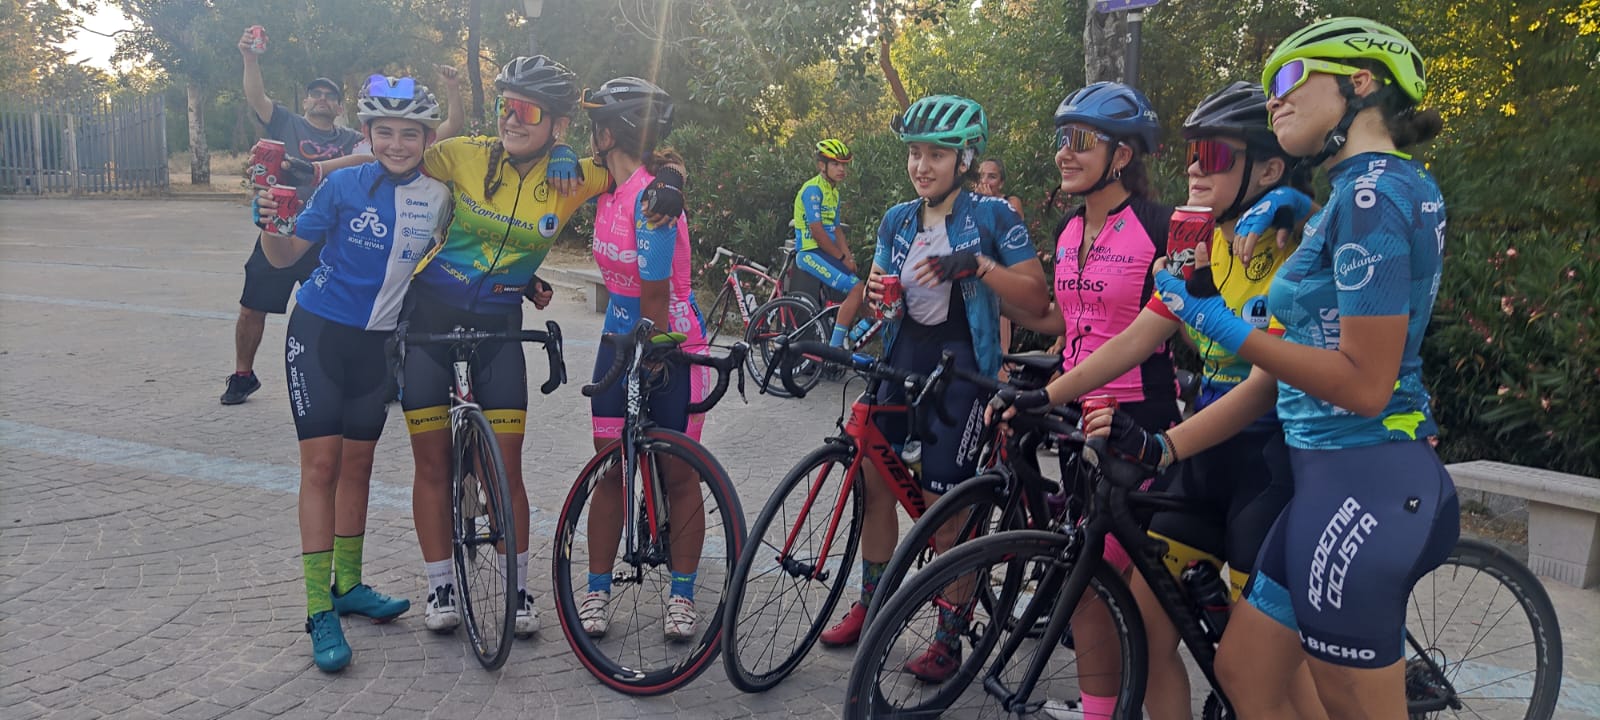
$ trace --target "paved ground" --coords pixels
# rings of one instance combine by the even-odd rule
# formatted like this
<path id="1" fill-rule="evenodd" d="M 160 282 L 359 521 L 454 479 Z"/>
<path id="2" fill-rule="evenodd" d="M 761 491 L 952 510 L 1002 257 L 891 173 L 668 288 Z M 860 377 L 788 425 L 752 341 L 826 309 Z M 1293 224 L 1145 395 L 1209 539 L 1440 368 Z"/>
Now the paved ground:
<path id="1" fill-rule="evenodd" d="M 488 674 L 464 656 L 461 640 L 420 630 L 420 609 L 391 625 L 346 624 L 357 661 L 340 676 L 324 676 L 309 663 L 295 517 L 297 454 L 283 383 L 281 317 L 270 323 L 257 368 L 265 387 L 243 406 L 223 408 L 216 401 L 232 362 L 232 334 L 243 261 L 251 246 L 242 207 L 226 202 L 0 201 L 0 505 L 0 713 L 9 718 L 117 715 L 122 717 L 405 716 L 665 717 L 836 716 L 848 655 L 822 651 L 786 684 L 763 696 L 742 695 L 728 685 L 718 664 L 692 685 L 664 698 L 632 699 L 604 690 L 575 662 L 555 623 L 547 592 L 540 592 L 546 629 L 535 641 L 517 643 L 504 670 Z M 713 414 L 705 439 L 733 476 L 752 520 L 779 475 L 825 435 L 840 404 L 838 392 L 822 392 L 800 402 L 752 396 L 748 405 L 731 400 Z M 378 451 L 365 576 L 377 587 L 421 601 L 424 591 L 409 515 L 410 452 L 396 411 Z M 571 385 L 533 402 L 524 456 L 536 528 L 535 553 L 547 558 L 551 520 L 589 447 L 586 402 Z M 1564 717 L 1600 717 L 1599 594 L 1552 586 L 1566 635 L 1568 676 Z M 569 370 L 578 378 L 591 367 L 599 320 L 569 294 L 547 313 L 567 330 Z"/>

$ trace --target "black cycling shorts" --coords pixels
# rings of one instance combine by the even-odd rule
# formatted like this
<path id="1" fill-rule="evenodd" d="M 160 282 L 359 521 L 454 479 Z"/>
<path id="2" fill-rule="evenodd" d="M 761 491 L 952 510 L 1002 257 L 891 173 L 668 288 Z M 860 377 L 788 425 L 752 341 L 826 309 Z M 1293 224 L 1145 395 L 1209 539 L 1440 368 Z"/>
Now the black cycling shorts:
<path id="1" fill-rule="evenodd" d="M 341 436 L 349 440 L 374 441 L 379 440 L 386 418 L 386 406 L 392 378 L 384 346 L 391 332 L 364 330 L 329 321 L 301 307 L 296 307 L 289 320 L 286 336 L 286 375 L 292 412 L 299 440 L 330 436 Z"/>
<path id="2" fill-rule="evenodd" d="M 1459 507 L 1453 482 L 1427 441 L 1419 440 L 1331 450 L 1289 449 L 1295 494 L 1268 533 L 1245 597 L 1254 606 L 1299 634 L 1304 648 L 1314 657 L 1341 666 L 1378 669 L 1399 661 L 1403 654 L 1407 604 L 1413 583 L 1445 560 L 1459 537 Z"/>
<path id="3" fill-rule="evenodd" d="M 305 282 L 320 263 L 320 253 L 323 247 L 322 243 L 313 244 L 295 264 L 286 268 L 276 268 L 266 259 L 258 237 L 254 249 L 244 266 L 245 281 L 240 300 L 241 307 L 271 314 L 282 314 L 286 312 L 289 300 L 297 284 Z"/>
<path id="4" fill-rule="evenodd" d="M 921 483 L 926 491 L 941 495 L 948 492 L 959 483 L 976 475 L 984 427 L 983 415 L 988 396 L 977 386 L 959 379 L 952 379 L 944 396 L 943 404 L 951 422 L 947 423 L 929 403 L 922 412 L 925 432 L 922 436 Z M 932 341 L 901 334 L 887 360 L 887 364 L 899 369 L 925 375 L 937 367 L 944 351 L 949 351 L 955 354 L 955 367 L 973 373 L 979 372 L 971 341 Z M 907 440 L 908 417 L 898 413 L 880 413 L 875 417 L 878 427 L 888 441 L 898 447 Z M 907 401 L 901 383 L 882 381 L 877 388 L 878 403 L 886 405 L 902 405 Z"/>
<path id="5" fill-rule="evenodd" d="M 528 401 L 526 361 L 521 342 L 483 342 L 477 346 L 470 363 L 473 399 L 483 410 L 497 434 L 522 434 Z M 454 381 L 452 347 L 444 344 L 407 345 L 401 402 L 410 434 L 447 429 L 450 394 Z M 457 327 L 487 331 L 521 330 L 522 314 L 520 307 L 512 312 L 483 314 L 466 312 L 444 304 L 425 291 L 413 285 L 404 304 L 401 317 L 407 324 L 408 332 L 449 332 Z"/>
<path id="6" fill-rule="evenodd" d="M 664 377 L 642 379 L 643 384 L 661 384 L 654 388 L 648 398 L 648 416 L 657 426 L 686 433 L 698 441 L 699 429 L 689 434 L 690 418 L 688 407 L 694 395 L 691 380 L 691 366 L 682 362 L 667 363 Z M 593 432 L 594 438 L 613 439 L 620 437 L 626 412 L 627 388 L 626 377 L 622 377 L 604 392 L 590 398 Z M 591 383 L 598 382 L 610 368 L 615 358 L 615 348 L 609 343 L 601 342 L 598 348 Z"/>
<path id="7" fill-rule="evenodd" d="M 1293 478 L 1281 428 L 1240 433 L 1224 442 L 1174 466 L 1167 492 L 1183 497 L 1194 512 L 1159 512 L 1151 519 L 1150 531 L 1228 562 L 1230 570 L 1242 577 L 1253 569 L 1262 544 L 1271 527 L 1294 493 Z"/>

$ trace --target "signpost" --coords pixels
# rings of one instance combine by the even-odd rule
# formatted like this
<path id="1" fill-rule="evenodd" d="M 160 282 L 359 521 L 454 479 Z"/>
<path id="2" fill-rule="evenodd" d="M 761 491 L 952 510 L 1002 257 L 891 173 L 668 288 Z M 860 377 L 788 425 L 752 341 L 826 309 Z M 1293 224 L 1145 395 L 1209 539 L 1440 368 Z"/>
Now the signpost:
<path id="1" fill-rule="evenodd" d="M 1138 85 L 1139 58 L 1141 41 L 1142 18 L 1143 10 L 1158 4 L 1161 0 L 1095 0 L 1095 10 L 1101 13 L 1126 12 L 1130 30 L 1125 67 L 1127 84 L 1134 87 Z"/>
<path id="2" fill-rule="evenodd" d="M 544 0 L 523 0 L 525 15 L 528 21 L 528 25 L 530 56 L 538 54 L 537 40 L 535 35 L 534 26 L 541 15 Z"/>

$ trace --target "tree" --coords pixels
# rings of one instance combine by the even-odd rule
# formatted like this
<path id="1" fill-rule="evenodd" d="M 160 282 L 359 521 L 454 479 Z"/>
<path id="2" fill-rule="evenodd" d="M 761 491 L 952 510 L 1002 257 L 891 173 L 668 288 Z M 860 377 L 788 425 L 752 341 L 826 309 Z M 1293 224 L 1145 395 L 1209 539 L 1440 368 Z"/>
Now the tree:
<path id="1" fill-rule="evenodd" d="M 76 88 L 95 76 L 70 61 L 70 54 L 61 47 L 72 35 L 86 6 L 82 3 L 64 4 L 51 0 L 0 0 L 0 92 L 7 96 L 46 94 L 60 97 L 59 87 L 53 82 L 69 77 Z"/>

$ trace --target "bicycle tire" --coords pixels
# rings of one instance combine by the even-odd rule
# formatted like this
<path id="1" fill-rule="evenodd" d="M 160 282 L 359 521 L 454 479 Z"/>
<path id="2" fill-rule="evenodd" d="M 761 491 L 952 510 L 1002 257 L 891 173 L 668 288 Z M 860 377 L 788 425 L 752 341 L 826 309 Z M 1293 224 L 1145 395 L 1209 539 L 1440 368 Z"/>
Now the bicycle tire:
<path id="1" fill-rule="evenodd" d="M 829 444 L 810 453 L 789 471 L 773 492 L 751 529 L 751 536 L 730 579 L 726 608 L 723 661 L 730 682 L 743 692 L 756 693 L 772 689 L 792 673 L 815 644 L 847 588 L 859 542 L 864 506 L 860 476 L 832 481 L 831 467 L 847 473 L 855 451 L 843 444 Z M 779 556 L 791 533 L 808 541 L 816 539 L 816 532 L 800 532 L 797 518 L 791 522 L 788 500 L 800 500 L 808 520 L 830 524 L 836 494 L 827 492 L 830 487 L 843 488 L 847 482 L 851 498 L 843 536 L 833 536 L 830 552 L 840 559 L 829 577 L 799 585 L 799 591 L 822 590 L 822 598 L 811 617 L 801 619 L 798 624 L 780 617 L 769 625 L 761 621 L 773 603 L 771 592 L 761 596 L 766 601 L 746 614 L 746 600 L 755 601 L 751 575 L 760 569 L 757 579 L 775 578 L 774 587 L 786 579 L 801 581 L 807 566 L 787 564 Z M 758 662 L 769 651 L 786 652 L 782 660 L 765 667 Z M 802 629 L 788 651 L 779 650 L 789 628 Z M 740 638 L 751 638 L 756 644 L 748 654 L 740 645 Z M 807 612 L 813 607 L 802 597 L 799 609 Z M 811 499 L 811 489 L 820 481 L 822 490 Z M 757 564 L 776 561 L 770 570 Z"/>
<path id="2" fill-rule="evenodd" d="M 981 716 L 1010 714 L 985 687 L 991 674 L 1005 676 L 1010 666 L 991 668 L 988 657 L 1008 634 L 1001 623 L 987 622 L 972 631 L 971 655 L 985 658 L 981 663 L 965 662 L 955 676 L 934 688 L 934 696 L 909 707 L 892 703 L 881 691 L 878 674 L 916 613 L 929 605 L 954 579 L 1000 565 L 1006 568 L 1004 581 L 979 583 L 999 590 L 992 594 L 991 618 L 996 611 L 1009 614 L 1027 579 L 1055 567 L 1064 573 L 1070 567 L 1060 559 L 1072 538 L 1058 532 L 1019 530 L 995 534 L 956 546 L 909 579 L 883 607 L 862 639 L 848 679 L 845 718 L 926 717 L 948 712 L 955 703 L 987 705 Z M 1135 602 L 1120 576 L 1098 557 L 1093 559 L 1097 566 L 1085 591 L 1093 591 L 1105 602 L 1116 631 L 1120 666 L 1121 688 L 1113 718 L 1138 718 L 1144 695 L 1147 642 Z M 1061 648 L 1059 636 L 1020 640 L 1025 645 L 1031 641 L 1033 651 L 1053 655 Z M 1030 695 L 1018 716 L 1037 716 L 1046 701 Z M 1033 658 L 1025 646 L 1011 660 Z M 1076 676 L 1073 672 L 1071 692 L 1076 693 Z M 916 639 L 911 645 L 919 648 L 927 643 Z M 974 679 L 986 678 L 973 689 Z"/>
<path id="3" fill-rule="evenodd" d="M 647 696 L 671 692 L 696 678 L 709 667 L 721 648 L 723 589 L 746 539 L 743 512 L 727 473 L 708 450 L 682 433 L 655 427 L 642 433 L 638 441 L 639 467 L 668 457 L 687 466 L 699 477 L 703 502 L 716 505 L 705 509 L 707 525 L 695 590 L 699 637 L 686 642 L 662 640 L 659 627 L 641 619 L 639 598 L 650 592 L 661 596 L 650 607 L 660 614 L 672 576 L 665 563 L 655 567 L 633 566 L 637 581 L 614 583 L 608 614 L 613 624 L 604 638 L 591 638 L 582 628 L 577 595 L 586 585 L 588 575 L 585 513 L 593 489 L 599 481 L 620 482 L 622 443 L 616 440 L 598 452 L 584 468 L 565 500 L 557 529 L 552 566 L 557 617 L 570 647 L 587 670 L 597 679 L 614 690 L 628 695 Z M 628 605 L 628 595 L 633 599 L 627 628 L 618 628 L 618 609 Z M 614 570 L 628 571 L 629 563 L 619 560 Z M 632 658 L 618 659 L 631 648 L 637 651 Z M 651 628 L 658 632 L 651 638 L 645 638 Z M 666 531 L 670 543 L 670 524 Z"/>
<path id="4" fill-rule="evenodd" d="M 479 663 L 489 671 L 502 667 L 508 655 L 514 634 L 518 597 L 514 517 L 505 467 L 492 427 L 483 413 L 474 407 L 463 410 L 453 449 L 452 476 L 452 539 L 458 591 L 467 638 Z"/>
<path id="5" fill-rule="evenodd" d="M 811 305 L 795 297 L 779 297 L 761 306 L 753 315 L 744 340 L 752 347 L 746 361 L 749 371 L 754 378 L 765 378 L 774 356 L 774 337 L 790 334 L 792 342 L 811 342 L 826 343 L 829 339 L 823 335 L 822 324 L 810 322 L 815 314 Z M 804 390 L 810 390 L 821 381 L 823 363 L 813 360 L 789 359 L 795 364 L 794 382 Z M 767 393 L 780 397 L 790 397 L 789 393 L 775 374 L 766 388 Z"/>
<path id="6" fill-rule="evenodd" d="M 1508 553 L 1484 541 L 1460 539 L 1445 562 L 1414 584 L 1408 601 L 1406 654 L 1408 711 L 1413 718 L 1446 717 L 1464 713 L 1472 717 L 1549 719 L 1555 712 L 1562 674 L 1562 643 L 1557 615 L 1546 590 L 1532 572 Z M 1439 666 L 1456 700 L 1467 706 L 1464 711 L 1432 710 L 1443 687 L 1432 669 Z M 1503 667 L 1504 663 L 1520 658 L 1533 661 L 1533 681 L 1525 680 L 1525 673 Z M 1491 642 L 1491 635 L 1505 621 L 1516 625 L 1505 642 Z M 1450 633 L 1445 628 L 1455 619 L 1467 627 L 1464 633 Z M 1527 698 L 1509 696 L 1527 686 Z M 1503 682 L 1485 682 L 1498 676 Z M 1486 604 L 1479 596 L 1488 592 Z M 1491 619 L 1495 626 L 1483 627 Z M 1514 709 L 1525 703 L 1525 710 Z"/>

